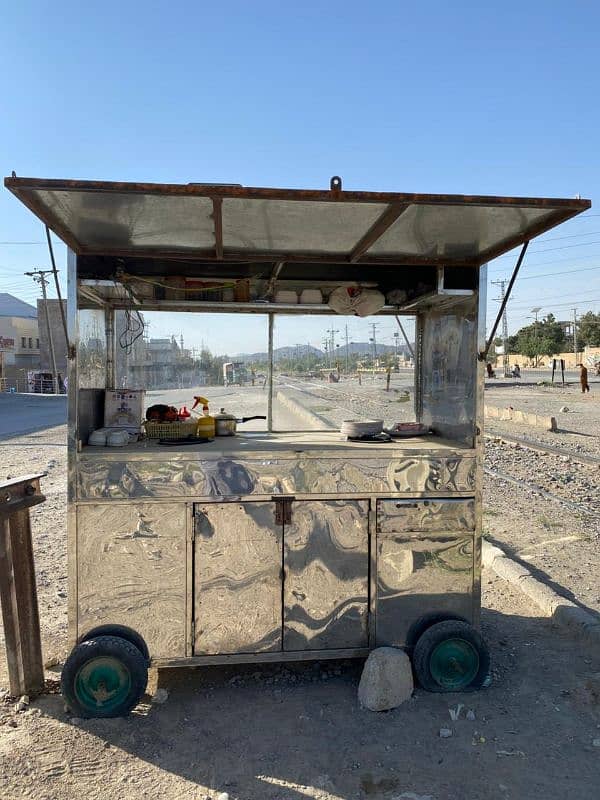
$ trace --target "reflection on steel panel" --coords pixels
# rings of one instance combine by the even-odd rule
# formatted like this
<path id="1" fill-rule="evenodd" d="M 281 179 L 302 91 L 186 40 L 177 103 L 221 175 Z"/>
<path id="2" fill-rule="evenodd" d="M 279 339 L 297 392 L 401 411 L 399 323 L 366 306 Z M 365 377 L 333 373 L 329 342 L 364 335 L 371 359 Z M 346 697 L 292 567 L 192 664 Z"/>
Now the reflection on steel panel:
<path id="1" fill-rule="evenodd" d="M 470 443 L 474 435 L 476 375 L 474 368 L 477 356 L 477 310 L 475 302 L 469 302 L 453 313 L 426 314 L 423 321 L 422 390 L 422 422 L 431 427 L 438 433 L 449 438 Z"/>
<path id="2" fill-rule="evenodd" d="M 343 460 L 338 458 L 255 459 L 238 455 L 235 459 L 205 460 L 199 457 L 173 458 L 169 461 L 130 459 L 125 456 L 122 461 L 108 461 L 98 457 L 80 460 L 78 468 L 78 491 L 80 499 L 151 497 L 172 498 L 176 496 L 226 497 L 256 494 L 271 495 L 302 493 L 339 494 L 440 492 L 444 493 L 471 492 L 475 489 L 476 458 L 459 456 L 444 458 L 409 456 L 401 459 L 373 458 Z"/>
<path id="3" fill-rule="evenodd" d="M 369 549 L 368 542 L 368 501 L 298 501 L 293 504 L 291 524 L 285 524 L 284 591 L 284 651 L 362 647 L 367 646 Z"/>
<path id="4" fill-rule="evenodd" d="M 143 636 L 153 657 L 185 657 L 186 557 L 186 504 L 137 504 L 133 505 L 112 504 L 79 506 L 77 514 L 78 636 L 101 624 L 121 624 L 132 628 Z"/>
<path id="5" fill-rule="evenodd" d="M 62 227 L 70 232 L 81 245 L 98 249 L 107 248 L 140 248 L 158 250 L 214 249 L 214 226 L 211 216 L 213 208 L 210 198 L 179 196 L 166 197 L 153 194 L 136 193 L 40 190 L 35 192 L 38 201 L 45 205 L 56 218 Z"/>
<path id="6" fill-rule="evenodd" d="M 461 537 L 448 536 L 435 539 L 410 539 L 399 537 L 379 539 L 377 545 L 377 608 L 376 637 L 378 645 L 402 646 L 406 643 L 407 635 L 414 624 L 428 615 L 456 615 L 471 621 L 473 614 L 473 536 Z"/>
<path id="7" fill-rule="evenodd" d="M 281 598 L 282 526 L 275 524 L 275 502 L 247 502 L 241 503 L 196 504 L 195 509 L 195 655 L 262 652 L 281 650 Z"/>
<path id="8" fill-rule="evenodd" d="M 378 499 L 377 504 L 377 528 L 378 532 L 426 531 L 430 532 L 467 531 L 475 529 L 475 499 Z"/>
<path id="9" fill-rule="evenodd" d="M 369 251 L 369 255 L 389 255 L 394 254 L 417 255 L 428 253 L 452 259 L 473 257 L 509 238 L 525 232 L 528 228 L 552 216 L 552 210 L 513 206 L 499 207 L 414 204 L 375 242 Z"/>
<path id="10" fill-rule="evenodd" d="M 470 492 L 476 489 L 476 460 L 472 458 L 464 458 L 460 457 L 443 459 L 410 457 L 405 459 L 390 461 L 388 469 L 388 479 L 390 491 L 406 493 L 413 492 Z"/>

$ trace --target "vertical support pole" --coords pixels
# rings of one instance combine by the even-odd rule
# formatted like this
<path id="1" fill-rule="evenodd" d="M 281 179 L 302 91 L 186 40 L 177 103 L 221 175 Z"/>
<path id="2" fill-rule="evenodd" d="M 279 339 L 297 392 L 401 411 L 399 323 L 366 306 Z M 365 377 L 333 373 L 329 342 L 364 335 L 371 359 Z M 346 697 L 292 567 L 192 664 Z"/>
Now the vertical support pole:
<path id="1" fill-rule="evenodd" d="M 48 339 L 53 379 L 53 393 L 58 395 L 59 389 L 58 372 L 57 372 L 55 352 L 51 326 L 50 322 L 48 304 L 48 300 L 46 290 L 46 280 L 43 274 L 40 277 L 40 283 L 42 291 Z"/>
<path id="2" fill-rule="evenodd" d="M 5 636 L 10 692 L 15 696 L 40 692 L 44 686 L 44 676 L 34 564 L 29 514 L 29 506 L 42 502 L 45 498 L 39 491 L 39 475 L 28 479 L 11 480 L 0 485 L 0 598 Z"/>
<path id="3" fill-rule="evenodd" d="M 487 273 L 487 263 L 480 267 L 478 277 L 477 320 L 477 328 L 476 339 L 474 343 L 474 357 L 473 364 L 475 387 L 475 427 L 473 444 L 476 450 L 475 516 L 476 524 L 474 535 L 473 557 L 472 624 L 479 628 L 481 613 L 481 582 L 482 560 L 483 504 L 484 433 L 485 418 L 484 414 L 485 362 L 476 356 L 486 348 Z"/>
<path id="4" fill-rule="evenodd" d="M 273 343 L 274 317 L 273 313 L 268 313 L 268 374 L 267 378 L 268 384 L 268 395 L 267 418 L 267 428 L 268 432 L 272 432 L 273 428 L 272 410 L 273 402 Z"/>
<path id="5" fill-rule="evenodd" d="M 111 307 L 105 308 L 105 325 L 106 347 L 106 360 L 107 388 L 113 389 L 117 388 L 115 384 L 116 380 L 115 371 L 115 310 Z"/>

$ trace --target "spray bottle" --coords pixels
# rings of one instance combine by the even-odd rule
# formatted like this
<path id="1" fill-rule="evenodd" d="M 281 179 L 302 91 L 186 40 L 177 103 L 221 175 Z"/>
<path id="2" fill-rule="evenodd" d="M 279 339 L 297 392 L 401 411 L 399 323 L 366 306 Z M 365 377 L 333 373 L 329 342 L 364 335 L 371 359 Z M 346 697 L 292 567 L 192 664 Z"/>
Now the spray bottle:
<path id="1" fill-rule="evenodd" d="M 202 403 L 202 416 L 198 418 L 197 436 L 201 438 L 215 438 L 215 419 L 209 412 L 208 399 L 200 396 L 194 396 L 194 404 L 191 410 L 195 410 L 196 406 Z"/>

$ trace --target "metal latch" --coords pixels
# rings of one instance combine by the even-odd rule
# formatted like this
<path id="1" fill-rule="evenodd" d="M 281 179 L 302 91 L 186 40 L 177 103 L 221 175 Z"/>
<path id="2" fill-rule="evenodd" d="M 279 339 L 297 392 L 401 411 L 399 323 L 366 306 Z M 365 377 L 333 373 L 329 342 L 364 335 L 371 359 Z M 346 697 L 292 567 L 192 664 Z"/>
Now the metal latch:
<path id="1" fill-rule="evenodd" d="M 278 525 L 287 525 L 292 523 L 292 504 L 295 497 L 276 497 L 278 498 L 273 498 L 275 502 L 275 523 Z"/>

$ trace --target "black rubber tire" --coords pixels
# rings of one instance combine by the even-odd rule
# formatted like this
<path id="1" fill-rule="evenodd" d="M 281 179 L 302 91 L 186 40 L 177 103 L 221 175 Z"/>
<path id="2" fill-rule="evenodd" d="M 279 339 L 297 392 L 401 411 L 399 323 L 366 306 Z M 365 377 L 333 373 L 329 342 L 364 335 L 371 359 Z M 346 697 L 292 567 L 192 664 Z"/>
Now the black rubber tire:
<path id="1" fill-rule="evenodd" d="M 145 659 L 148 666 L 150 663 L 150 654 L 146 643 L 142 636 L 134 630 L 126 626 L 115 624 L 105 624 L 96 627 L 87 632 L 79 638 L 78 643 L 90 640 L 99 636 L 115 636 L 127 640 L 139 650 Z"/>
<path id="2" fill-rule="evenodd" d="M 74 647 L 63 666 L 61 677 L 61 690 L 64 700 L 74 716 L 85 718 L 101 718 L 125 716 L 135 707 L 143 695 L 147 686 L 148 672 L 146 660 L 140 651 L 128 640 L 114 636 L 98 636 L 98 637 L 84 641 Z M 90 661 L 102 657 L 111 657 L 119 661 L 129 674 L 130 680 L 129 691 L 118 706 L 104 709 L 100 706 L 91 708 L 81 703 L 76 694 L 75 686 L 79 671 Z"/>
<path id="3" fill-rule="evenodd" d="M 415 646 L 412 659 L 415 676 L 420 686 L 428 691 L 437 693 L 474 691 L 481 688 L 487 679 L 490 668 L 490 656 L 486 644 L 478 632 L 469 623 L 453 620 L 447 620 L 435 624 L 428 628 L 418 640 Z M 477 673 L 468 685 L 463 687 L 450 689 L 439 683 L 433 676 L 430 669 L 430 659 L 436 647 L 447 640 L 459 638 L 466 641 L 477 651 L 479 662 Z"/>
<path id="4" fill-rule="evenodd" d="M 429 628 L 438 623 L 444 621 L 454 621 L 467 622 L 466 618 L 448 613 L 435 613 L 425 615 L 411 626 L 406 636 L 406 649 L 412 651 L 418 640 L 425 632 Z"/>

